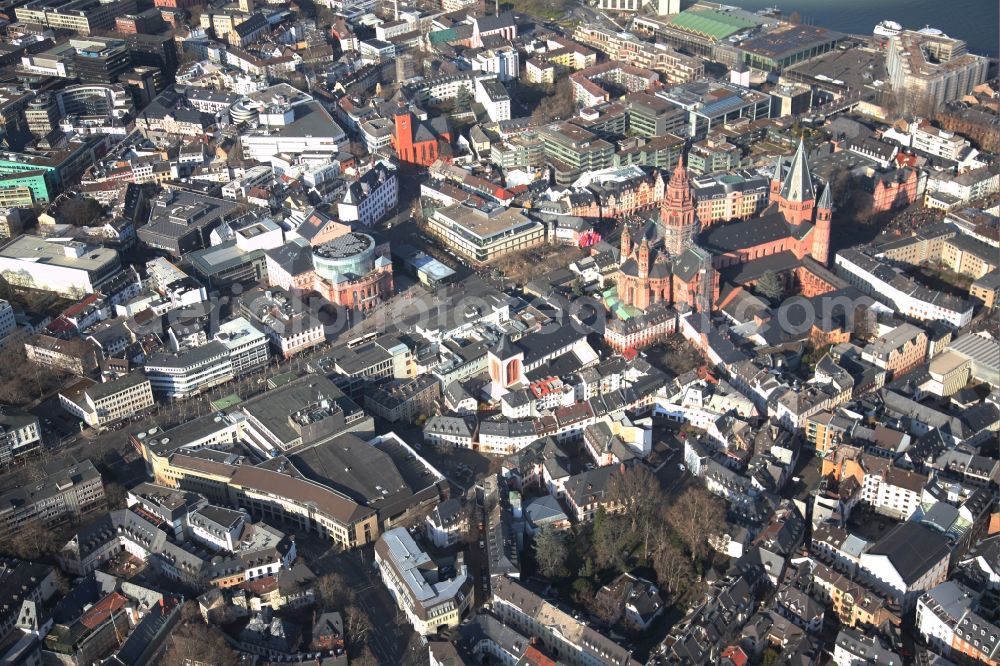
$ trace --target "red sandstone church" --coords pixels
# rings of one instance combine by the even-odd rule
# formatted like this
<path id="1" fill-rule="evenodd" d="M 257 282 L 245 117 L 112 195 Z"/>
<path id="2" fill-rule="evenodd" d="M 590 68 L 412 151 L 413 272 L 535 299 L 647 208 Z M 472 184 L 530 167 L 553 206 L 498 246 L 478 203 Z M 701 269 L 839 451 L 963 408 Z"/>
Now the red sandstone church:
<path id="1" fill-rule="evenodd" d="M 390 140 L 400 162 L 407 165 L 430 167 L 439 157 L 439 142 L 450 143 L 451 135 L 446 119 L 442 117 L 431 118 L 419 117 L 405 107 L 399 107 L 394 116 L 394 130 Z"/>
<path id="2" fill-rule="evenodd" d="M 622 303 L 643 310 L 655 303 L 683 304 L 692 309 L 703 309 L 719 299 L 718 271 L 778 254 L 795 262 L 809 259 L 825 267 L 828 261 L 832 204 L 828 184 L 817 202 L 803 143 L 801 141 L 786 171 L 779 159 L 770 188 L 770 203 L 760 216 L 746 220 L 715 224 L 700 233 L 695 204 L 687 174 L 682 162 L 678 164 L 669 183 L 658 222 L 645 230 L 639 242 L 633 245 L 632 232 L 627 228 L 623 230 L 621 241 L 621 261 L 617 277 L 617 295 Z"/>

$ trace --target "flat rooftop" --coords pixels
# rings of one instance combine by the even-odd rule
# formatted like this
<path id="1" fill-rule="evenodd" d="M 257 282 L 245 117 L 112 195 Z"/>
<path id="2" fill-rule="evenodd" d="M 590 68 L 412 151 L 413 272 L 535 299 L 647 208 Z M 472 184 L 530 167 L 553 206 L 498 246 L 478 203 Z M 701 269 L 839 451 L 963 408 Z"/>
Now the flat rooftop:
<path id="1" fill-rule="evenodd" d="M 821 86 L 825 84 L 858 89 L 872 84 L 877 80 L 885 81 L 888 77 L 885 66 L 885 54 L 871 49 L 861 48 L 854 48 L 846 50 L 837 49 L 787 68 L 783 74 L 797 79 L 801 78 Z"/>
<path id="2" fill-rule="evenodd" d="M 0 249 L 0 257 L 28 262 L 89 271 L 99 271 L 119 261 L 118 254 L 115 250 L 76 241 L 59 241 L 26 234 L 16 238 Z"/>
<path id="3" fill-rule="evenodd" d="M 489 213 L 481 210 L 460 204 L 456 204 L 436 211 L 442 216 L 473 236 L 484 239 L 511 232 L 521 227 L 538 223 L 524 215 L 520 210 L 511 208 L 498 210 Z"/>
<path id="4" fill-rule="evenodd" d="M 820 45 L 839 40 L 844 36 L 840 33 L 834 32 L 818 26 L 796 25 L 786 25 L 740 43 L 740 50 L 778 60 L 793 55 Z"/>

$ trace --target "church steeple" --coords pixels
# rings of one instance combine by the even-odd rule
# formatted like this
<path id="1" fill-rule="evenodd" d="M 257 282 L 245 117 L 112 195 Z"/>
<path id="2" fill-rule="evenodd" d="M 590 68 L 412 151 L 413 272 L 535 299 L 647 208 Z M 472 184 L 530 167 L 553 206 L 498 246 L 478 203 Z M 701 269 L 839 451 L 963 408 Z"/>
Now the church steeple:
<path id="1" fill-rule="evenodd" d="M 814 200 L 815 194 L 805 152 L 804 142 L 800 137 L 800 142 L 794 156 L 788 173 L 782 185 L 780 193 L 781 197 L 789 202 L 801 203 Z"/>
<path id="2" fill-rule="evenodd" d="M 624 223 L 621 235 L 620 248 L 620 260 L 624 262 L 631 254 L 632 250 L 631 240 L 631 236 L 628 224 Z"/>
<path id="3" fill-rule="evenodd" d="M 832 217 L 832 198 L 830 185 L 827 181 L 816 208 L 814 236 L 810 253 L 814 260 L 823 265 L 827 265 L 829 258 L 829 253 Z"/>
<path id="4" fill-rule="evenodd" d="M 820 209 L 832 210 L 832 198 L 829 181 L 824 187 L 819 200 L 816 207 Z"/>
<path id="5" fill-rule="evenodd" d="M 776 200 L 779 210 L 787 223 L 796 226 L 812 221 L 815 204 L 815 192 L 806 156 L 804 143 L 801 138 L 798 147 L 792 159 L 791 164 L 778 193 L 772 193 L 772 202 Z"/>

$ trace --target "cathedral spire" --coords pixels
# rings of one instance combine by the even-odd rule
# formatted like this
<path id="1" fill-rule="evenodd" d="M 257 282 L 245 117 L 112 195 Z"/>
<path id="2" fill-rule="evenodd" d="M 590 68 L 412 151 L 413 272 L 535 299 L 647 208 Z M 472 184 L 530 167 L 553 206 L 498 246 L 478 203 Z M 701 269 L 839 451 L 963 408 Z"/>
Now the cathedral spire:
<path id="1" fill-rule="evenodd" d="M 680 177 L 686 179 L 687 175 L 685 165 L 685 159 L 683 154 L 681 154 L 678 159 L 678 161 L 674 171 L 674 177 Z"/>
<path id="2" fill-rule="evenodd" d="M 780 196 L 787 201 L 799 203 L 814 200 L 815 193 L 809 168 L 805 153 L 804 141 L 800 137 L 800 142 L 780 191 Z"/>
<path id="3" fill-rule="evenodd" d="M 832 196 L 829 182 L 827 182 L 822 192 L 816 208 L 832 210 Z"/>

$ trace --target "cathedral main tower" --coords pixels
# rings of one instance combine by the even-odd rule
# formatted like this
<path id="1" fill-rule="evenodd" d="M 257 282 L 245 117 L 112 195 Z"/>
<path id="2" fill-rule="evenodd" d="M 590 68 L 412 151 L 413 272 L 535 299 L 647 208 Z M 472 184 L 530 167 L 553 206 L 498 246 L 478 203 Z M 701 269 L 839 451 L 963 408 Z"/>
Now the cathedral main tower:
<path id="1" fill-rule="evenodd" d="M 664 239 L 664 249 L 672 256 L 679 256 L 693 240 L 698 232 L 698 225 L 694 200 L 688 176 L 684 164 L 683 157 L 681 157 L 667 186 L 664 203 L 660 216 Z"/>

